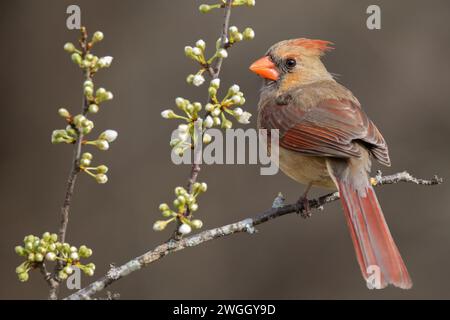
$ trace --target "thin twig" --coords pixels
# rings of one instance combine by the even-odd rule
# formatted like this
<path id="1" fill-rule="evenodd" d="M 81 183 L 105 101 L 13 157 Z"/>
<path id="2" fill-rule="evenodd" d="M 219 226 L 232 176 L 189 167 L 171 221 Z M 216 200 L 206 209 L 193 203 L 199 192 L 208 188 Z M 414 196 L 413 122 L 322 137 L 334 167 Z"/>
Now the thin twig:
<path id="1" fill-rule="evenodd" d="M 65 196 L 60 216 L 61 216 L 61 220 L 59 230 L 59 240 L 61 243 L 65 243 L 69 217 L 70 209 L 76 181 L 77 177 L 80 172 L 80 162 L 82 147 L 83 135 L 81 131 L 78 130 L 78 139 L 75 141 L 71 169 L 67 180 L 67 184 Z M 49 299 L 54 300 L 58 297 L 59 280 L 57 275 L 58 271 L 62 269 L 62 264 L 59 260 L 52 276 L 52 286 L 50 284 Z M 89 52 L 89 47 L 86 29 L 83 27 L 81 31 L 82 35 L 80 42 L 82 50 L 82 58 L 84 59 Z M 89 107 L 89 100 L 83 93 L 83 97 L 81 109 L 81 114 L 86 115 Z M 84 80 L 92 80 L 92 76 L 88 67 L 83 73 Z"/>
<path id="2" fill-rule="evenodd" d="M 288 214 L 300 212 L 304 209 L 304 203 L 300 202 L 292 204 L 284 205 L 281 193 L 275 200 L 272 208 L 252 218 L 248 218 L 235 223 L 204 231 L 195 235 L 178 240 L 170 240 L 158 246 L 154 249 L 140 256 L 133 259 L 119 267 L 112 267 L 106 275 L 84 288 L 66 298 L 72 300 L 89 299 L 114 282 L 172 253 L 191 247 L 195 247 L 208 241 L 238 233 L 245 232 L 252 234 L 256 232 L 255 226 Z M 410 175 L 407 171 L 383 177 L 379 171 L 376 177 L 372 179 L 372 184 L 376 186 L 404 182 L 428 186 L 441 184 L 443 180 L 436 176 L 431 180 L 418 179 Z M 334 192 L 309 201 L 309 205 L 310 209 L 317 209 L 321 210 L 324 205 L 340 198 L 338 192 Z"/>
<path id="3" fill-rule="evenodd" d="M 221 33 L 220 39 L 220 48 L 228 49 L 227 45 L 228 33 L 231 15 L 232 1 L 234 0 L 227 0 L 223 7 L 225 11 L 224 16 L 224 20 Z M 192 193 L 192 186 L 197 182 L 199 174 L 201 170 L 200 164 L 202 159 L 202 153 L 194 147 L 194 159 L 188 180 L 187 186 L 187 190 Z M 220 74 L 223 61 L 224 57 L 220 57 L 215 60 L 214 65 L 208 65 L 206 70 L 209 75 L 211 79 L 217 79 Z M 181 224 L 181 222 L 177 220 L 177 227 L 173 233 L 171 237 L 172 240 L 178 240 L 182 237 L 178 231 L 178 228 Z M 189 208 L 186 208 L 185 216 L 189 216 L 190 214 Z M 203 138 L 199 137 L 197 143 L 201 143 L 202 139 Z"/>

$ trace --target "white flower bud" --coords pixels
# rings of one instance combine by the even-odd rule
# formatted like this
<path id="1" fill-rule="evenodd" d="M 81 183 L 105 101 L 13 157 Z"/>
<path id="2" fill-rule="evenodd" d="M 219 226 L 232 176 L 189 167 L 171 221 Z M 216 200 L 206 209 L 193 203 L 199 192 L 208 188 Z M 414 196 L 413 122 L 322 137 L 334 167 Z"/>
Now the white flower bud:
<path id="1" fill-rule="evenodd" d="M 246 112 L 242 112 L 244 113 L 237 118 L 238 122 L 242 123 L 243 124 L 249 124 L 250 122 L 249 120 L 252 115 L 250 114 L 252 113 Z"/>
<path id="2" fill-rule="evenodd" d="M 209 103 L 207 105 L 206 103 L 205 109 L 208 113 L 209 112 L 213 111 L 215 107 L 214 106 L 213 104 Z"/>
<path id="3" fill-rule="evenodd" d="M 105 140 L 109 142 L 110 143 L 114 142 L 117 138 L 118 136 L 118 132 L 114 130 L 105 130 L 99 137 L 99 139 Z"/>
<path id="4" fill-rule="evenodd" d="M 179 97 L 178 96 L 175 100 L 176 105 L 181 109 L 185 108 L 187 106 L 188 102 L 186 99 Z"/>
<path id="5" fill-rule="evenodd" d="M 70 254 L 70 258 L 73 260 L 79 260 L 79 254 L 77 252 L 73 252 Z"/>
<path id="6" fill-rule="evenodd" d="M 220 115 L 221 114 L 221 110 L 220 108 L 216 108 L 211 112 L 212 116 L 216 117 Z"/>
<path id="7" fill-rule="evenodd" d="M 99 67 L 104 68 L 110 67 L 112 63 L 113 59 L 114 58 L 110 56 L 106 56 L 101 58 L 100 58 L 97 63 L 98 63 Z"/>
<path id="8" fill-rule="evenodd" d="M 243 34 L 242 33 L 238 33 L 234 35 L 233 38 L 235 42 L 239 42 L 243 40 L 244 38 Z"/>
<path id="9" fill-rule="evenodd" d="M 199 188 L 201 192 L 206 192 L 207 190 L 207 184 L 204 182 L 201 183 Z"/>
<path id="10" fill-rule="evenodd" d="M 174 114 L 173 110 L 168 109 L 166 110 L 165 110 L 161 112 L 161 116 L 166 119 L 170 119 L 174 117 L 175 116 L 175 112 Z"/>
<path id="11" fill-rule="evenodd" d="M 219 78 L 215 78 L 217 79 L 213 79 L 210 83 L 210 86 L 217 89 L 220 87 L 220 80 Z"/>
<path id="12" fill-rule="evenodd" d="M 180 231 L 178 232 L 184 235 L 191 233 L 192 229 L 188 224 L 184 224 L 184 223 L 179 227 L 178 231 Z"/>
<path id="13" fill-rule="evenodd" d="M 215 126 L 219 126 L 221 123 L 221 119 L 219 117 L 215 117 L 213 118 L 214 124 Z"/>
<path id="14" fill-rule="evenodd" d="M 228 57 L 228 53 L 227 50 L 226 50 L 222 48 L 222 49 L 219 50 L 217 55 L 221 58 L 226 58 Z"/>
<path id="15" fill-rule="evenodd" d="M 237 95 L 235 95 L 231 97 L 232 102 L 235 104 L 239 104 L 241 101 L 241 97 Z"/>
<path id="16" fill-rule="evenodd" d="M 56 254 L 52 252 L 48 252 L 45 257 L 47 259 L 45 260 L 51 261 L 55 261 L 56 259 Z"/>
<path id="17" fill-rule="evenodd" d="M 208 133 L 204 133 L 203 138 L 203 143 L 206 144 L 210 143 L 212 139 L 211 135 L 207 134 Z"/>
<path id="18" fill-rule="evenodd" d="M 196 86 L 197 86 L 197 87 L 202 85 L 203 84 L 205 80 L 203 76 L 198 74 L 194 76 L 192 83 Z"/>
<path id="19" fill-rule="evenodd" d="M 74 271 L 72 267 L 70 266 L 65 266 L 67 267 L 63 267 L 65 268 L 63 269 L 66 274 L 71 275 Z"/>
<path id="20" fill-rule="evenodd" d="M 231 26 L 229 29 L 229 33 L 232 34 L 238 33 L 238 28 L 235 26 Z"/>
<path id="21" fill-rule="evenodd" d="M 240 90 L 240 89 L 239 85 L 235 84 L 231 86 L 229 90 L 230 93 L 233 94 L 237 94 Z"/>
<path id="22" fill-rule="evenodd" d="M 207 116 L 204 121 L 204 124 L 206 128 L 211 128 L 213 126 L 214 122 L 212 117 L 211 116 Z"/>
<path id="23" fill-rule="evenodd" d="M 196 47 L 195 47 L 193 48 L 192 49 L 192 54 L 196 56 L 200 56 L 202 54 L 202 50 L 200 48 Z"/>
<path id="24" fill-rule="evenodd" d="M 96 143 L 97 148 L 103 151 L 105 151 L 109 149 L 109 145 L 108 141 L 104 140 L 100 139 L 102 140 L 97 140 Z"/>
<path id="25" fill-rule="evenodd" d="M 235 108 L 233 111 L 234 116 L 237 117 L 241 116 L 243 114 L 243 110 L 240 108 Z"/>
<path id="26" fill-rule="evenodd" d="M 255 0 L 247 0 L 247 4 L 246 2 L 247 6 L 255 6 Z"/>
<path id="27" fill-rule="evenodd" d="M 206 44 L 204 40 L 201 39 L 196 42 L 196 47 L 200 48 L 201 50 L 205 50 L 206 46 Z"/>

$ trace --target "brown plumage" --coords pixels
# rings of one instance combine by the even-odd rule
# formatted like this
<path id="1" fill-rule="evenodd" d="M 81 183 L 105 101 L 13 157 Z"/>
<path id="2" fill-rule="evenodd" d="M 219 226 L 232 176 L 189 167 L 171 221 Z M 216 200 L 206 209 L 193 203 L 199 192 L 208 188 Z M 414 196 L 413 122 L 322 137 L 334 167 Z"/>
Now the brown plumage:
<path id="1" fill-rule="evenodd" d="M 384 165 L 391 165 L 387 145 L 381 133 L 361 108 L 359 102 L 349 90 L 336 82 L 326 69 L 320 58 L 324 52 L 331 49 L 330 42 L 319 40 L 311 40 L 302 38 L 281 42 L 271 47 L 265 56 L 254 63 L 250 69 L 265 79 L 258 108 L 258 127 L 264 129 L 278 129 L 280 134 L 280 145 L 279 164 L 282 171 L 295 180 L 303 184 L 339 190 L 346 218 L 364 279 L 369 279 L 368 268 L 376 265 L 381 271 L 380 287 L 392 284 L 401 288 L 410 288 L 412 284 L 409 275 L 388 228 L 374 191 L 369 182 L 368 172 L 370 171 L 372 157 Z"/>

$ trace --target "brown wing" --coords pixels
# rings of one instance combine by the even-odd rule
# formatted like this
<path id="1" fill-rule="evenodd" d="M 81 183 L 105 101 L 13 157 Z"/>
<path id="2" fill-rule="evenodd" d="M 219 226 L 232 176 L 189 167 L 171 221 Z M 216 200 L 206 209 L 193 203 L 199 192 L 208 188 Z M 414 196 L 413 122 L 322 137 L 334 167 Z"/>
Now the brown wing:
<path id="1" fill-rule="evenodd" d="M 272 104 L 265 105 L 262 109 L 260 117 L 261 126 L 267 129 L 280 129 L 280 145 L 284 148 L 306 154 L 313 155 L 347 158 L 362 156 L 355 141 L 365 145 L 377 160 L 383 164 L 390 165 L 387 146 L 380 132 L 358 105 L 353 101 L 345 99 L 327 99 L 319 102 L 316 106 L 308 107 L 299 106 L 292 101 L 284 105 Z"/>

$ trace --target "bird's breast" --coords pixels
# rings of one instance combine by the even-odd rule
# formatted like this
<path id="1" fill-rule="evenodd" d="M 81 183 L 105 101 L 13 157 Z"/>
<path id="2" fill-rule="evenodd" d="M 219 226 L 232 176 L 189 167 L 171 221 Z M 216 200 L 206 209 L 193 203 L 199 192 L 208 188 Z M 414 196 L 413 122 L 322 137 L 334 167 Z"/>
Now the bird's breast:
<path id="1" fill-rule="evenodd" d="M 279 151 L 279 168 L 288 176 L 299 183 L 307 185 L 310 183 L 315 186 L 330 189 L 336 189 L 335 185 L 328 172 L 326 164 L 326 158 L 314 156 L 304 155 L 297 152 L 291 151 L 280 146 Z"/>

